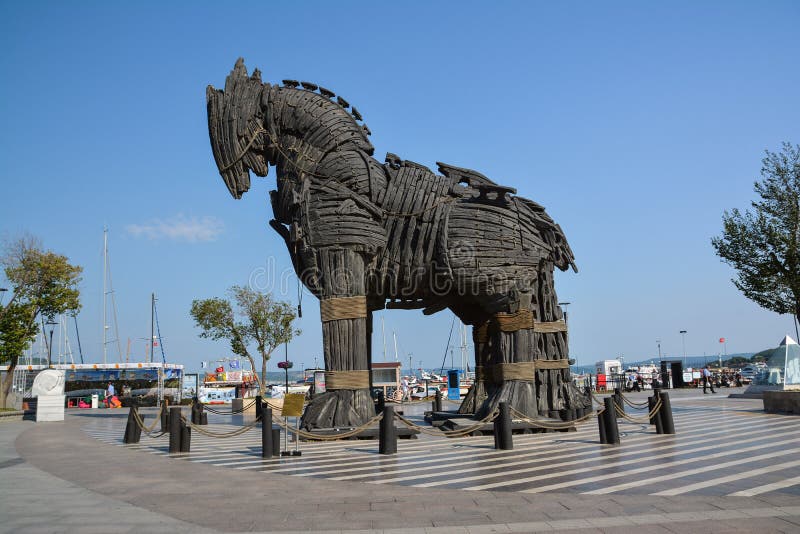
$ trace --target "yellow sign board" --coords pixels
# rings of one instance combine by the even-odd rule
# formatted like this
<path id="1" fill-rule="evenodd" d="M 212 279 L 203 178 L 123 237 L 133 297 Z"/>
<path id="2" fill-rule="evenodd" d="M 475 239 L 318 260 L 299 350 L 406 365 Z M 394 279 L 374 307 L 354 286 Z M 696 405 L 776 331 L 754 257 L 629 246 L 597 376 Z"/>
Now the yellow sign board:
<path id="1" fill-rule="evenodd" d="M 283 406 L 281 412 L 281 416 L 302 416 L 305 398 L 305 394 L 301 393 L 294 393 L 290 394 L 285 394 L 283 401 Z"/>

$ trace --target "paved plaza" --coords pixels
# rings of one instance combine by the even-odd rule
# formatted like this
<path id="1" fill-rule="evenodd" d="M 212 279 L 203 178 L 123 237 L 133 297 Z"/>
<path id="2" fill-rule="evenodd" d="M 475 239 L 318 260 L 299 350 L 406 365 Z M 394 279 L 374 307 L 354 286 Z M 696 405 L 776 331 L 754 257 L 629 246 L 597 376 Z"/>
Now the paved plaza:
<path id="1" fill-rule="evenodd" d="M 596 419 L 579 426 L 577 432 L 515 435 L 513 451 L 495 451 L 492 437 L 445 438 L 422 435 L 416 440 L 399 440 L 397 456 L 377 455 L 377 441 L 300 442 L 302 456 L 261 459 L 259 428 L 223 440 L 192 433 L 192 453 L 169 456 L 167 435 L 156 439 L 143 435 L 139 445 L 122 445 L 127 410 L 69 411 L 65 423 L 5 423 L 0 426 L 0 528 L 4 532 L 86 532 L 367 531 L 437 533 L 578 531 L 595 532 L 800 532 L 800 417 L 764 414 L 760 400 L 727 398 L 728 390 L 704 396 L 700 390 L 670 391 L 677 435 L 657 435 L 650 425 L 620 420 L 621 446 L 600 446 Z M 253 420 L 247 417 L 211 414 L 208 429 L 223 434 Z M 406 415 L 422 425 L 422 413 L 428 404 L 403 405 Z M 154 420 L 155 410 L 143 410 L 146 425 Z M 643 402 L 646 393 L 629 395 L 632 402 Z M 627 408 L 635 420 L 645 412 Z"/>

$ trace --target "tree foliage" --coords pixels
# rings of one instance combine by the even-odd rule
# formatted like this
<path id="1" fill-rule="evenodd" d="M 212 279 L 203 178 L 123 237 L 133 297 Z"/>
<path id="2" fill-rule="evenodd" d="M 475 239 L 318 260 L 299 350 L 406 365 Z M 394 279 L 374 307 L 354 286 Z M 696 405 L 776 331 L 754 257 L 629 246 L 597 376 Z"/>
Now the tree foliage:
<path id="1" fill-rule="evenodd" d="M 254 345 L 261 358 L 262 370 L 259 386 L 262 393 L 266 379 L 266 365 L 273 351 L 283 343 L 287 343 L 295 336 L 301 333 L 292 326 L 295 316 L 294 308 L 287 302 L 276 300 L 268 293 L 262 293 L 245 286 L 232 286 L 228 291 L 230 301 L 219 297 L 194 300 L 190 312 L 197 326 L 202 329 L 201 337 L 217 340 L 227 340 L 233 353 L 248 359 L 255 375 L 256 368 L 254 359 L 248 348 Z"/>
<path id="2" fill-rule="evenodd" d="M 796 320 L 800 315 L 800 200 L 800 146 L 784 143 L 780 153 L 767 152 L 762 162 L 761 174 L 764 180 L 755 182 L 754 188 L 759 198 L 751 203 L 753 209 L 741 212 L 737 208 L 723 214 L 723 234 L 711 240 L 718 256 L 737 271 L 737 277 L 732 280 L 735 286 L 748 298 L 765 308 L 780 314 L 793 314 Z"/>
<path id="3" fill-rule="evenodd" d="M 13 380 L 13 371 L 20 358 L 38 333 L 37 319 L 53 320 L 59 315 L 65 313 L 78 313 L 80 305 L 78 284 L 81 280 L 82 267 L 70 264 L 67 257 L 43 249 L 39 241 L 31 236 L 25 236 L 6 242 L 0 261 L 11 298 L 0 309 L 0 362 L 9 365 L 9 371 L 0 387 L 0 403 L 3 407 Z"/>

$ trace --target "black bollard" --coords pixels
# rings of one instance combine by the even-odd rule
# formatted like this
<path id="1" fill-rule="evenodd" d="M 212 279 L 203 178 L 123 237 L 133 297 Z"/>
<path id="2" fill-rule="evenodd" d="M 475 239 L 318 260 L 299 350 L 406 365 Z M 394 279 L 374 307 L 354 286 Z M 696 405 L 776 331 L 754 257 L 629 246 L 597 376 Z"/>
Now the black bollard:
<path id="1" fill-rule="evenodd" d="M 274 448 L 272 426 L 272 412 L 271 408 L 267 406 L 262 409 L 262 418 L 261 422 L 262 432 L 262 458 L 272 458 Z"/>
<path id="2" fill-rule="evenodd" d="M 513 450 L 513 444 L 511 422 L 509 406 L 507 402 L 501 402 L 499 405 L 499 413 L 497 417 L 494 421 L 494 426 L 495 448 L 502 450 Z"/>
<path id="3" fill-rule="evenodd" d="M 603 444 L 608 444 L 608 441 L 606 433 L 606 426 L 604 413 L 602 413 L 598 408 L 597 413 L 598 426 L 600 443 Z"/>
<path id="4" fill-rule="evenodd" d="M 659 412 L 664 434 L 675 434 L 675 430 L 671 407 L 671 403 L 667 392 L 660 392 L 661 405 Z"/>
<path id="5" fill-rule="evenodd" d="M 613 396 L 604 398 L 605 410 L 603 414 L 606 428 L 606 436 L 608 444 L 616 445 L 620 443 L 619 432 L 615 410 L 615 405 L 616 401 Z"/>
<path id="6" fill-rule="evenodd" d="M 191 410 L 191 415 L 190 419 L 193 424 L 199 424 L 201 417 L 199 416 L 198 407 L 199 403 L 197 397 L 194 397 L 192 401 Z"/>
<path id="7" fill-rule="evenodd" d="M 169 432 L 169 416 L 166 404 L 161 406 L 160 416 L 161 422 L 161 433 L 165 433 Z"/>
<path id="8" fill-rule="evenodd" d="M 377 395 L 376 414 L 376 415 L 382 413 L 384 413 L 383 412 L 385 408 L 385 395 L 383 390 L 379 390 Z"/>
<path id="9" fill-rule="evenodd" d="M 278 427 L 273 427 L 271 431 L 272 433 L 272 444 L 273 448 L 272 451 L 274 456 L 281 456 L 281 445 L 280 441 L 281 437 L 281 429 Z"/>
<path id="10" fill-rule="evenodd" d="M 202 403 L 198 403 L 197 406 L 197 410 L 198 420 L 196 424 L 201 425 L 207 425 L 207 415 L 204 410 L 204 406 Z"/>
<path id="11" fill-rule="evenodd" d="M 647 398 L 648 404 L 648 413 L 654 412 L 653 411 L 654 407 L 657 401 L 656 400 L 655 396 L 652 396 Z M 649 424 L 651 425 L 655 425 L 656 424 L 657 414 L 650 416 L 649 420 Z"/>
<path id="12" fill-rule="evenodd" d="M 621 388 L 615 388 L 614 392 L 614 396 L 616 403 L 619 408 L 619 411 L 615 413 L 615 417 L 620 415 L 618 414 L 625 413 L 623 398 L 623 394 Z"/>
<path id="13" fill-rule="evenodd" d="M 182 435 L 181 428 L 181 407 L 171 407 L 169 413 L 169 431 L 170 435 L 169 440 L 169 453 L 177 453 L 181 452 L 181 439 Z"/>
<path id="14" fill-rule="evenodd" d="M 383 417 L 380 422 L 379 429 L 379 454 L 397 454 L 397 435 L 394 423 L 394 407 L 390 406 L 385 406 L 383 413 Z"/>
<path id="15" fill-rule="evenodd" d="M 191 427 L 183 422 L 181 419 L 181 433 L 180 448 L 180 452 L 186 453 L 190 452 L 191 432 Z"/>
<path id="16" fill-rule="evenodd" d="M 434 403 L 434 412 L 441 412 L 442 410 L 442 396 L 441 391 L 437 391 L 435 396 Z"/>
<path id="17" fill-rule="evenodd" d="M 255 397 L 255 414 L 257 420 L 262 417 L 264 407 L 262 403 L 262 397 L 263 396 L 259 395 Z M 272 420 L 270 415 L 269 422 L 270 426 Z M 243 403 L 244 406 L 244 400 Z"/>
<path id="18" fill-rule="evenodd" d="M 136 403 L 132 403 L 130 407 L 128 419 L 127 419 L 125 432 L 123 442 L 127 444 L 134 444 L 139 442 L 140 434 L 136 432 L 141 430 L 136 420 L 137 408 Z"/>

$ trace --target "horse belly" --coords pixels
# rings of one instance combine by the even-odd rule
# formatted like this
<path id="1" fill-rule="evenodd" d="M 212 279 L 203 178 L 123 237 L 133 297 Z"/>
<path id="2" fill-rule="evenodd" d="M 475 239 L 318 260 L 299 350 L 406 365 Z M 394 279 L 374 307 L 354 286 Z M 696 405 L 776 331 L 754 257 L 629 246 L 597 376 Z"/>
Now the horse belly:
<path id="1" fill-rule="evenodd" d="M 535 230 L 520 224 L 516 203 L 482 203 L 467 199 L 456 202 L 449 213 L 446 233 L 446 259 L 454 278 L 461 284 L 471 284 L 478 293 L 492 292 L 493 288 L 499 290 L 512 281 L 518 286 L 526 280 L 535 280 L 541 260 L 549 255 L 549 247 L 540 238 Z"/>
<path id="2" fill-rule="evenodd" d="M 394 173 L 387 185 L 381 206 L 385 213 L 384 225 L 387 235 L 387 245 L 377 259 L 376 267 L 382 286 L 378 292 L 389 298 L 414 299 L 424 299 L 432 294 L 433 277 L 442 269 L 442 229 L 452 197 L 448 196 L 451 181 L 435 174 L 425 167 L 412 164 L 403 166 Z"/>

